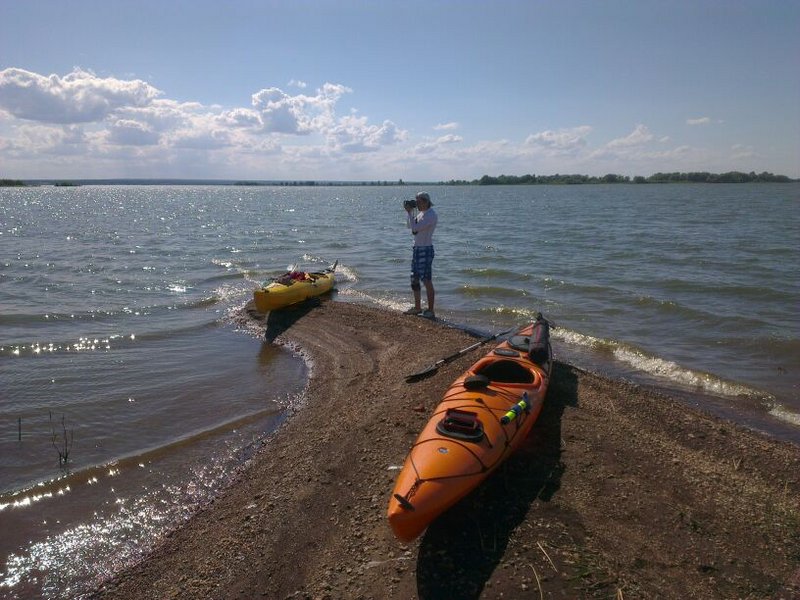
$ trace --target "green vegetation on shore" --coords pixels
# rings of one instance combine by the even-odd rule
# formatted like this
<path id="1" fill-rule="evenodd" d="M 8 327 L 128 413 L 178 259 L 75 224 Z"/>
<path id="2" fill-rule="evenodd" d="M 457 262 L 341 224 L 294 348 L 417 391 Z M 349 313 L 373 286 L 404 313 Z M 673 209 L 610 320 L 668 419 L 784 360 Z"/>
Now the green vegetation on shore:
<path id="1" fill-rule="evenodd" d="M 559 174 L 546 176 L 526 175 L 521 176 L 507 175 L 493 176 L 485 175 L 479 179 L 470 181 L 460 180 L 452 180 L 445 183 L 449 185 L 532 185 L 621 184 L 633 183 L 637 184 L 658 183 L 750 183 L 775 182 L 782 183 L 796 181 L 786 176 L 763 172 L 759 174 L 733 171 L 720 174 L 705 172 L 685 172 L 656 173 L 648 177 L 638 176 L 632 177 L 615 174 L 608 174 L 601 177 L 575 174 Z"/>
<path id="2" fill-rule="evenodd" d="M 385 186 L 476 185 L 567 185 L 592 184 L 715 183 L 783 183 L 799 181 L 783 175 L 777 175 L 767 172 L 761 173 L 732 171 L 719 174 L 706 172 L 685 172 L 656 173 L 648 177 L 638 176 L 632 177 L 615 174 L 596 176 L 573 174 L 538 175 L 504 175 L 494 176 L 484 175 L 479 179 L 471 180 L 430 181 L 378 180 L 343 181 L 325 180 L 203 180 L 181 179 L 87 179 L 65 180 L 22 180 L 0 179 L 0 187 L 15 187 L 49 185 L 68 187 L 83 185 L 183 185 L 248 186 Z"/>

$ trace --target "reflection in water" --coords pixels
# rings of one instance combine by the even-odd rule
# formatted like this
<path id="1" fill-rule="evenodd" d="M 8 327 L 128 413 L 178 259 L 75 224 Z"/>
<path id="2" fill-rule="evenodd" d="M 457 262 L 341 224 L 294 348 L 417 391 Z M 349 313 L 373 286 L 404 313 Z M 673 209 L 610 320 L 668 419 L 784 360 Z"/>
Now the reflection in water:
<path id="1" fill-rule="evenodd" d="M 277 405 L 269 409 L 237 420 L 140 455 L 128 457 L 110 465 L 95 467 L 0 498 L 0 512 L 5 522 L 13 522 L 15 526 L 6 530 L 0 548 L 7 559 L 0 585 L 1 597 L 16 598 L 40 597 L 49 598 L 73 597 L 92 589 L 123 568 L 141 559 L 170 531 L 182 523 L 200 507 L 209 501 L 235 477 L 241 467 L 262 445 L 266 431 L 273 431 L 282 416 Z M 37 541 L 28 543 L 31 532 L 36 532 Z"/>
<path id="2" fill-rule="evenodd" d="M 236 319 L 226 318 L 222 327 L 215 312 L 210 322 L 153 334 L 132 336 L 106 350 L 80 353 L 80 362 L 73 362 L 67 354 L 48 353 L 49 357 L 15 358 L 5 391 L 18 404 L 23 426 L 22 440 L 0 433 L 0 491 L 0 518 L 4 535 L 0 536 L 0 598 L 46 598 L 79 597 L 150 552 L 155 544 L 229 484 L 249 458 L 257 452 L 292 407 L 302 401 L 309 367 L 286 349 L 263 342 L 263 323 L 250 330 L 239 326 Z M 66 414 L 66 429 L 74 429 L 75 443 L 70 454 L 70 472 L 53 477 L 55 456 L 47 417 L 55 401 L 54 422 Z"/>

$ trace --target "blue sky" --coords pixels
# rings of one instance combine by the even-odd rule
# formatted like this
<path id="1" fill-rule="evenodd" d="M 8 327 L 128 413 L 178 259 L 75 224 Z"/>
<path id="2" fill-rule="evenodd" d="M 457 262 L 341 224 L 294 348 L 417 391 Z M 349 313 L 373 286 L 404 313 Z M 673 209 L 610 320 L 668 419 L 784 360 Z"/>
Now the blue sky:
<path id="1" fill-rule="evenodd" d="M 70 178 L 153 177 L 237 179 L 437 180 L 476 179 L 483 175 L 564 173 L 646 175 L 659 171 L 768 171 L 800 178 L 800 1 L 505 1 L 348 1 L 0 0 L 0 178 Z"/>

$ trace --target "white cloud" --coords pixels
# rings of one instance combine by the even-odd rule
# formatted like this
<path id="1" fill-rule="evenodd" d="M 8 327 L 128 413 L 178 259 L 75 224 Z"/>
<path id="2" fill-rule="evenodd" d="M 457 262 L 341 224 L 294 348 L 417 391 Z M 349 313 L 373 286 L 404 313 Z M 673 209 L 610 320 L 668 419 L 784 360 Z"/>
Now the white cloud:
<path id="1" fill-rule="evenodd" d="M 692 126 L 707 125 L 711 123 L 711 119 L 708 117 L 701 117 L 699 118 L 690 118 L 686 120 L 686 125 Z"/>
<path id="2" fill-rule="evenodd" d="M 374 152 L 385 146 L 393 145 L 405 139 L 406 132 L 399 130 L 393 122 L 386 120 L 381 126 L 369 125 L 365 117 L 348 116 L 342 117 L 336 125 L 330 128 L 327 135 L 332 148 L 350 153 L 369 152 Z"/>
<path id="3" fill-rule="evenodd" d="M 734 144 L 731 149 L 731 159 L 736 160 L 748 159 L 756 157 L 756 153 L 753 147 L 748 145 L 740 144 Z"/>
<path id="4" fill-rule="evenodd" d="M 638 124 L 630 134 L 622 138 L 618 138 L 611 141 L 605 146 L 610 149 L 619 148 L 624 148 L 643 145 L 653 140 L 654 136 L 645 125 Z"/>
<path id="5" fill-rule="evenodd" d="M 587 157 L 590 163 L 601 169 L 605 165 L 609 171 L 620 173 L 649 175 L 657 171 L 688 170 L 698 170 L 697 165 L 707 162 L 707 157 L 699 150 L 686 145 L 665 147 L 670 140 L 669 136 L 655 136 L 645 124 L 637 124 L 629 135 L 614 139 L 590 152 Z"/>
<path id="6" fill-rule="evenodd" d="M 113 78 L 100 78 L 87 71 L 77 69 L 65 76 L 43 76 L 19 69 L 0 70 L 0 162 L 29 160 L 30 168 L 37 169 L 37 155 L 68 156 L 83 155 L 86 160 L 75 165 L 82 170 L 86 164 L 106 169 L 116 160 L 120 161 L 117 170 L 127 173 L 134 170 L 133 162 L 149 168 L 159 164 L 196 170 L 198 163 L 218 164 L 221 169 L 235 169 L 244 164 L 261 173 L 266 163 L 272 167 L 279 161 L 283 169 L 303 170 L 310 160 L 336 164 L 336 157 L 375 153 L 406 141 L 408 133 L 388 119 L 376 124 L 357 114 L 357 108 L 346 108 L 344 117 L 337 114 L 337 108 L 343 97 L 353 91 L 348 86 L 327 82 L 313 93 L 292 94 L 275 87 L 266 87 L 253 94 L 250 107 L 224 107 L 190 102 L 182 103 L 159 97 L 162 93 L 140 80 L 125 81 Z M 105 171 L 95 175 L 104 177 L 114 175 Z M 208 170 L 207 176 L 225 176 Z M 306 87 L 303 82 L 293 81 L 297 87 Z M 291 143 L 281 146 L 279 138 Z"/>
<path id="7" fill-rule="evenodd" d="M 670 135 L 654 135 L 645 124 L 637 124 L 627 133 L 592 146 L 589 139 L 597 135 L 592 125 L 545 129 L 521 139 L 470 139 L 471 124 L 443 122 L 433 126 L 434 135 L 414 135 L 400 124 L 385 118 L 374 120 L 360 114 L 357 107 L 345 104 L 354 90 L 340 83 L 326 83 L 312 91 L 303 82 L 292 80 L 286 90 L 266 85 L 241 106 L 222 106 L 172 100 L 145 82 L 98 76 L 78 68 L 63 76 L 44 76 L 19 69 L 0 70 L 0 164 L 7 175 L 16 178 L 149 176 L 154 177 L 380 179 L 386 178 L 473 179 L 485 174 L 619 173 L 648 175 L 657 171 L 726 170 L 733 162 L 749 163 L 757 154 L 753 147 L 698 148 L 671 141 Z"/>
<path id="8" fill-rule="evenodd" d="M 436 154 L 442 156 L 449 156 L 450 150 L 445 149 L 445 147 L 454 145 L 463 142 L 463 137 L 453 134 L 448 134 L 432 140 L 426 140 L 416 144 L 413 148 L 414 155 L 421 155 Z"/>
<path id="9" fill-rule="evenodd" d="M 161 94 L 159 90 L 140 80 L 125 81 L 113 78 L 100 78 L 91 73 L 77 69 L 63 77 L 56 75 L 44 76 L 17 68 L 11 68 L 0 71 L 0 107 L 15 117 L 36 122 L 64 124 L 97 122 L 105 119 L 117 109 L 126 106 L 146 107 Z"/>
<path id="10" fill-rule="evenodd" d="M 108 132 L 108 139 L 110 143 L 120 145 L 142 146 L 149 145 L 154 145 L 158 143 L 159 139 L 158 133 L 153 131 L 150 127 L 143 123 L 131 120 L 121 119 L 109 125 Z"/>
<path id="11" fill-rule="evenodd" d="M 224 148 L 230 145 L 230 140 L 228 132 L 221 130 L 182 130 L 172 135 L 170 141 L 171 145 L 178 148 L 201 150 L 212 150 Z"/>
<path id="12" fill-rule="evenodd" d="M 305 89 L 307 87 L 307 83 L 303 81 L 293 79 L 289 81 L 287 85 L 290 87 L 296 87 L 301 89 Z"/>
<path id="13" fill-rule="evenodd" d="M 451 144 L 458 143 L 463 141 L 463 137 L 458 135 L 450 134 L 437 138 L 436 143 L 441 145 L 444 144 Z"/>
<path id="14" fill-rule="evenodd" d="M 229 111 L 225 111 L 216 118 L 221 126 L 227 126 L 233 128 L 259 128 L 262 122 L 259 113 L 251 109 L 241 108 L 237 108 Z"/>
<path id="15" fill-rule="evenodd" d="M 322 133 L 334 124 L 334 111 L 336 103 L 345 94 L 353 91 L 349 88 L 339 84 L 325 83 L 315 96 L 302 95 L 290 96 L 278 88 L 266 88 L 252 95 L 252 105 L 259 112 L 264 132 L 299 135 L 306 135 L 312 133 Z"/>
<path id="16" fill-rule="evenodd" d="M 567 154 L 574 153 L 586 147 L 587 143 L 586 137 L 592 130 L 592 126 L 582 126 L 554 131 L 549 130 L 528 136 L 525 141 L 525 145 L 531 147 L 551 152 L 562 154 Z"/>
<path id="17" fill-rule="evenodd" d="M 11 158 L 22 158 L 35 157 L 41 154 L 57 154 L 74 155 L 79 144 L 90 145 L 91 141 L 80 126 L 52 126 L 26 123 L 17 128 L 17 136 L 8 145 L 9 154 Z"/>
<path id="18" fill-rule="evenodd" d="M 307 133 L 301 124 L 302 106 L 302 100 L 290 97 L 278 88 L 269 88 L 261 90 L 252 96 L 252 103 L 258 112 L 265 132 L 293 134 Z"/>

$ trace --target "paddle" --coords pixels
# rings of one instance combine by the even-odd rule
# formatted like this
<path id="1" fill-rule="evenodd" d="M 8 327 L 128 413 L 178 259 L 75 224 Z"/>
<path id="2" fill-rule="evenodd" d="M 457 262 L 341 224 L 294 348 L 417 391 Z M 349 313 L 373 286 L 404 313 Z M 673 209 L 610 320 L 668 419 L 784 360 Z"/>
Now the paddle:
<path id="1" fill-rule="evenodd" d="M 406 382 L 411 382 L 416 381 L 436 372 L 440 367 L 473 350 L 512 331 L 517 328 L 512 328 L 505 331 L 497 333 L 489 337 L 483 339 L 449 356 L 442 358 L 427 368 L 415 373 L 409 375 L 405 377 Z"/>

